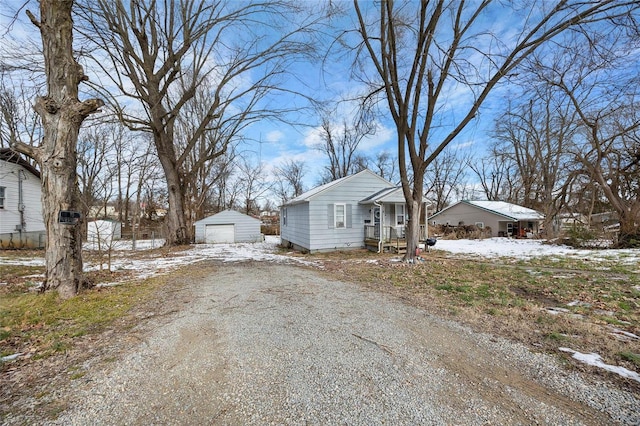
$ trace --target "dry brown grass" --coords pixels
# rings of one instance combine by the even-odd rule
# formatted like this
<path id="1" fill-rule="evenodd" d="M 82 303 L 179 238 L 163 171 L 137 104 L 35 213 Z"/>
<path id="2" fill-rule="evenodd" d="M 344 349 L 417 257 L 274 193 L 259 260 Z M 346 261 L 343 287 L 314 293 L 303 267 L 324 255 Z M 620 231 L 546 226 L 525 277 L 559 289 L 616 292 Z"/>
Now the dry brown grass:
<path id="1" fill-rule="evenodd" d="M 348 279 L 375 290 L 390 293 L 433 314 L 444 316 L 468 325 L 480 332 L 488 332 L 521 342 L 537 350 L 558 354 L 558 347 L 568 347 L 584 353 L 597 352 L 607 363 L 622 366 L 634 371 L 640 371 L 640 339 L 626 339 L 614 329 L 640 335 L 640 276 L 635 265 L 624 266 L 612 260 L 609 265 L 570 260 L 563 263 L 539 258 L 531 262 L 512 260 L 481 261 L 449 256 L 435 252 L 427 253 L 424 262 L 413 264 L 398 262 L 388 255 L 349 251 L 345 252 L 310 256 L 314 260 L 323 262 L 327 273 L 341 279 Z M 613 380 L 622 381 L 632 389 L 640 390 L 638 383 L 611 376 Z M 548 308 L 560 308 L 560 312 L 553 314 Z M 586 369 L 590 367 L 575 364 L 577 368 Z M 367 262 L 375 259 L 376 263 Z"/>
<path id="2" fill-rule="evenodd" d="M 636 339 L 621 340 L 621 335 L 613 332 L 613 328 L 640 336 L 640 274 L 636 264 L 625 264 L 615 259 L 605 262 L 592 262 L 587 259 L 565 259 L 561 261 L 539 258 L 527 261 L 514 259 L 482 260 L 448 256 L 437 251 L 426 253 L 424 262 L 413 264 L 398 262 L 396 256 L 375 254 L 365 250 L 348 250 L 314 255 L 291 254 L 323 264 L 325 272 L 340 280 L 350 280 L 374 290 L 389 293 L 430 313 L 450 318 L 468 325 L 477 331 L 492 333 L 522 342 L 537 350 L 558 354 L 558 348 L 565 346 L 584 353 L 594 352 L 600 354 L 607 363 L 623 366 L 631 370 L 640 371 L 640 341 Z M 28 334 L 16 325 L 8 325 L 7 317 L 11 311 L 8 300 L 34 299 L 33 284 L 43 272 L 44 267 L 0 265 L 0 298 L 4 299 L 2 310 L 6 320 L 0 328 L 0 353 L 4 355 L 23 351 L 23 346 L 33 340 L 33 336 L 51 335 L 51 329 L 28 327 Z M 125 287 L 117 289 L 91 291 L 83 296 L 95 298 L 95 302 L 117 307 L 124 302 L 130 307 L 136 299 L 151 297 L 144 286 Z M 96 271 L 88 274 L 94 282 L 119 282 L 127 279 L 131 271 Z M 169 256 L 185 247 L 156 249 L 155 253 L 139 252 L 125 254 L 145 259 L 149 256 Z M 3 252 L 4 257 L 28 258 L 42 257 L 42 252 Z M 200 269 L 191 266 L 183 271 L 176 271 L 175 276 L 188 275 Z M 76 330 L 71 334 L 92 333 L 89 322 L 81 333 Z M 549 312 L 550 307 L 568 310 L 554 315 Z M 98 261 L 96 253 L 86 255 L 85 260 Z M 624 385 L 640 390 L 636 382 L 626 381 Z M 41 302 L 58 309 L 52 298 L 49 303 Z M 581 302 L 573 307 L 568 305 L 575 301 Z M 587 367 L 575 364 L 579 369 Z"/>

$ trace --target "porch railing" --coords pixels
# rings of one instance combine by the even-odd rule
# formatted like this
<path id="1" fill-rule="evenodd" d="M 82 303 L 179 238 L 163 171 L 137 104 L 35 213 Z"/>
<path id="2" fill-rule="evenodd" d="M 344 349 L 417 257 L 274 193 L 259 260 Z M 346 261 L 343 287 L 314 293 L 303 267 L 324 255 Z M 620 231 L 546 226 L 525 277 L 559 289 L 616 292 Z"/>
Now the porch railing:
<path id="1" fill-rule="evenodd" d="M 383 236 L 382 241 L 388 241 L 398 239 L 405 239 L 406 233 L 407 232 L 406 227 L 400 226 L 395 227 L 393 226 L 383 226 L 382 228 Z M 365 225 L 364 228 L 365 235 L 365 239 L 372 239 L 379 240 L 380 234 L 380 225 Z M 419 236 L 419 241 L 423 241 L 427 238 L 426 231 L 426 225 L 420 225 Z"/>

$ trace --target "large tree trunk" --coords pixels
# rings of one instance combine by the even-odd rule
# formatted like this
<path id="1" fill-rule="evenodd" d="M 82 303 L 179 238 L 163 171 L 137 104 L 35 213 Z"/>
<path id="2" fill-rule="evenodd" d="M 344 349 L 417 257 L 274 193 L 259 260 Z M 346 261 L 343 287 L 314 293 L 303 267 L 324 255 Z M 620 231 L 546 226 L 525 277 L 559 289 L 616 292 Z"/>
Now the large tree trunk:
<path id="1" fill-rule="evenodd" d="M 175 166 L 175 162 L 167 155 L 165 150 L 158 149 L 159 158 L 165 174 L 167 185 L 168 208 L 167 213 L 164 219 L 165 231 L 165 244 L 169 246 L 191 244 L 191 234 L 187 228 L 186 216 L 185 213 L 184 190 L 183 183 Z M 156 143 L 157 148 L 164 145 Z"/>
<path id="2" fill-rule="evenodd" d="M 16 142 L 13 148 L 36 159 L 41 167 L 43 209 L 46 228 L 46 250 L 45 254 L 46 268 L 43 290 L 56 289 L 62 298 L 73 297 L 83 283 L 82 241 L 80 224 L 61 224 L 59 218 L 61 211 L 81 211 L 76 167 L 77 163 L 76 145 L 80 126 L 85 118 L 103 105 L 102 101 L 97 99 L 80 102 L 78 98 L 78 84 L 86 78 L 81 67 L 74 59 L 72 47 L 72 0 L 40 0 L 40 22 L 27 10 L 28 16 L 41 32 L 48 92 L 47 96 L 36 98 L 34 109 L 42 118 L 44 136 L 40 146 L 35 148 Z"/>
<path id="3" fill-rule="evenodd" d="M 638 225 L 639 216 L 637 210 L 634 215 L 633 208 L 619 213 L 619 218 L 620 228 L 616 246 L 620 248 L 640 248 L 640 229 Z"/>
<path id="4" fill-rule="evenodd" d="M 422 199 L 421 195 L 419 200 L 412 199 L 410 203 L 407 206 L 407 211 L 409 216 L 408 227 L 406 234 L 407 250 L 404 259 L 407 261 L 413 262 L 416 254 L 416 250 L 419 246 L 420 232 L 420 219 L 421 211 Z"/>

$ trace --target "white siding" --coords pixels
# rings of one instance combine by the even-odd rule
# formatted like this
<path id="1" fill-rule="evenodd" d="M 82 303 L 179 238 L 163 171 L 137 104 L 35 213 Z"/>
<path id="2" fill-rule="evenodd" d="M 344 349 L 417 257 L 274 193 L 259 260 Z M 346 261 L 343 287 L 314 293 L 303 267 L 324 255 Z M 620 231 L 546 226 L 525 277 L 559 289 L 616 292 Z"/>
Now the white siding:
<path id="1" fill-rule="evenodd" d="M 291 205 L 282 206 L 287 209 L 287 224 L 281 227 L 282 240 L 284 244 L 291 243 L 298 248 L 305 249 L 312 252 L 319 251 L 364 247 L 364 220 L 370 218 L 370 206 L 359 205 L 360 201 L 383 189 L 393 187 L 389 182 L 367 170 L 342 180 L 337 184 L 314 194 L 306 201 Z M 347 215 L 345 228 L 335 228 L 332 212 L 335 203 L 346 205 Z"/>
<path id="2" fill-rule="evenodd" d="M 25 225 L 23 231 L 28 232 L 40 231 L 44 232 L 45 228 L 41 200 L 41 184 L 40 179 L 19 165 L 11 162 L 0 160 L 0 186 L 5 187 L 5 193 L 4 208 L 0 209 L 0 234 L 12 233 L 16 232 L 16 226 L 20 226 L 19 196 L 18 192 L 19 184 L 18 174 L 21 173 L 23 179 L 22 183 L 23 193 L 24 217 Z"/>
<path id="3" fill-rule="evenodd" d="M 286 210 L 286 226 L 284 223 L 283 211 L 281 209 L 281 239 L 284 245 L 290 243 L 299 248 L 309 249 L 310 245 L 309 207 L 309 203 L 302 203 L 284 207 Z"/>
<path id="4" fill-rule="evenodd" d="M 227 210 L 195 222 L 195 239 L 196 243 L 205 243 L 205 229 L 206 225 L 235 225 L 235 242 L 257 242 L 262 241 L 262 235 L 260 229 L 260 221 L 254 218 L 232 210 Z"/>

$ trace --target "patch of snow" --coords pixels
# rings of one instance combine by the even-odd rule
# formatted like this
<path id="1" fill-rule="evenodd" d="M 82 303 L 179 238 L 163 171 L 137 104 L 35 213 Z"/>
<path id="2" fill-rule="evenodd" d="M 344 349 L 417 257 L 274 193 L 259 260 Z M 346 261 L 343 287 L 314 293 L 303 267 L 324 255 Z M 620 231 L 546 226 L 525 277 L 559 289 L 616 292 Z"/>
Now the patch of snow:
<path id="1" fill-rule="evenodd" d="M 141 240 L 136 241 L 136 256 L 130 256 L 128 252 L 133 250 L 131 241 L 115 241 L 111 266 L 112 271 L 133 271 L 139 280 L 186 265 L 206 260 L 216 260 L 224 262 L 261 261 L 299 264 L 317 267 L 321 267 L 320 263 L 307 260 L 290 252 L 279 255 L 280 236 L 266 236 L 264 242 L 252 243 L 220 244 L 194 244 L 187 250 L 173 253 L 169 256 L 150 249 L 161 247 L 165 241 L 161 239 Z M 491 258 L 505 257 L 526 259 L 541 256 L 550 256 L 551 260 L 558 259 L 569 256 L 590 260 L 605 259 L 609 260 L 614 259 L 625 263 L 640 262 L 640 249 L 618 250 L 577 250 L 566 246 L 545 244 L 542 240 L 499 238 L 489 238 L 480 240 L 438 240 L 437 247 L 430 250 Z M 0 265 L 45 266 L 44 258 L 5 258 L 0 255 Z M 93 264 L 85 261 L 85 270 L 90 271 L 99 269 L 99 263 Z M 85 244 L 84 249 L 90 249 L 93 245 Z M 640 290 L 640 286 L 636 286 L 636 290 Z"/>
<path id="2" fill-rule="evenodd" d="M 601 315 L 610 317 L 614 317 L 616 314 L 616 312 L 608 310 L 604 310 L 598 309 L 593 311 L 595 312 L 594 313 L 598 315 Z"/>
<path id="3" fill-rule="evenodd" d="M 546 309 L 549 313 L 554 314 L 566 313 L 570 313 L 570 310 L 565 308 L 557 307 L 547 307 Z"/>
<path id="4" fill-rule="evenodd" d="M 18 353 L 6 356 L 5 356 L 1 358 L 0 359 L 1 362 L 5 362 L 12 361 L 25 354 L 23 353 Z"/>
<path id="5" fill-rule="evenodd" d="M 547 313 L 554 315 L 565 314 L 566 314 L 573 318 L 579 319 L 583 319 L 585 317 L 581 314 L 573 313 L 568 309 L 559 307 L 547 307 L 546 309 Z"/>
<path id="6" fill-rule="evenodd" d="M 101 245 L 94 241 L 85 242 L 83 245 L 84 250 L 96 250 L 102 249 L 102 251 L 106 251 L 110 249 L 113 251 L 133 251 L 133 242 L 130 240 L 113 240 L 105 243 L 103 240 Z M 164 239 L 159 238 L 155 239 L 136 240 L 135 246 L 135 250 L 148 250 L 162 247 L 166 243 Z"/>
<path id="7" fill-rule="evenodd" d="M 0 265 L 23 266 L 44 266 L 45 262 L 44 257 L 40 258 L 6 258 L 0 257 Z"/>
<path id="8" fill-rule="evenodd" d="M 460 254 L 470 254 L 488 258 L 507 257 L 526 259 L 543 256 L 556 256 L 578 258 L 594 261 L 616 260 L 626 264 L 635 264 L 640 261 L 640 249 L 613 249 L 609 250 L 587 249 L 577 249 L 563 245 L 546 244 L 544 240 L 526 239 L 518 239 L 499 237 L 471 240 L 467 239 L 453 240 L 439 239 L 437 245 L 431 250 L 437 250 Z"/>
<path id="9" fill-rule="evenodd" d="M 574 306 L 585 307 L 590 307 L 592 306 L 590 303 L 584 302 L 578 300 L 574 300 L 574 301 L 567 303 L 567 306 L 574 307 Z"/>
<path id="10" fill-rule="evenodd" d="M 125 257 L 112 258 L 111 270 L 127 270 L 136 271 L 136 279 L 144 279 L 163 272 L 169 271 L 178 267 L 207 260 L 216 260 L 224 262 L 261 261 L 284 263 L 292 263 L 320 267 L 320 264 L 298 257 L 276 254 L 280 241 L 280 237 L 267 236 L 264 242 L 252 243 L 218 244 L 193 244 L 190 249 L 173 253 L 170 257 L 158 256 L 154 257 L 155 253 L 151 252 L 148 257 L 140 259 Z M 99 265 L 86 265 L 85 270 L 94 270 L 99 269 Z M 99 285 L 103 286 L 112 285 L 106 283 Z"/>
<path id="11" fill-rule="evenodd" d="M 452 240 L 447 240 L 443 239 L 439 240 L 434 250 L 440 250 L 453 253 L 466 254 L 473 254 L 484 257 L 521 257 L 526 258 L 544 255 L 565 255 L 571 253 L 576 255 L 578 251 L 568 246 L 543 244 L 542 240 L 502 238 L 496 237 L 497 238 L 478 239 L 472 240 L 468 239 Z M 588 251 L 582 251 L 584 255 Z"/>
<path id="12" fill-rule="evenodd" d="M 615 335 L 619 335 L 624 337 L 630 340 L 640 340 L 640 336 L 617 328 L 612 328 L 612 333 Z"/>
<path id="13" fill-rule="evenodd" d="M 595 353 L 584 354 L 569 348 L 561 347 L 558 349 L 563 352 L 571 353 L 573 358 L 586 364 L 597 367 L 635 381 L 640 382 L 640 374 L 622 367 L 607 364 L 603 362 L 601 356 Z"/>

